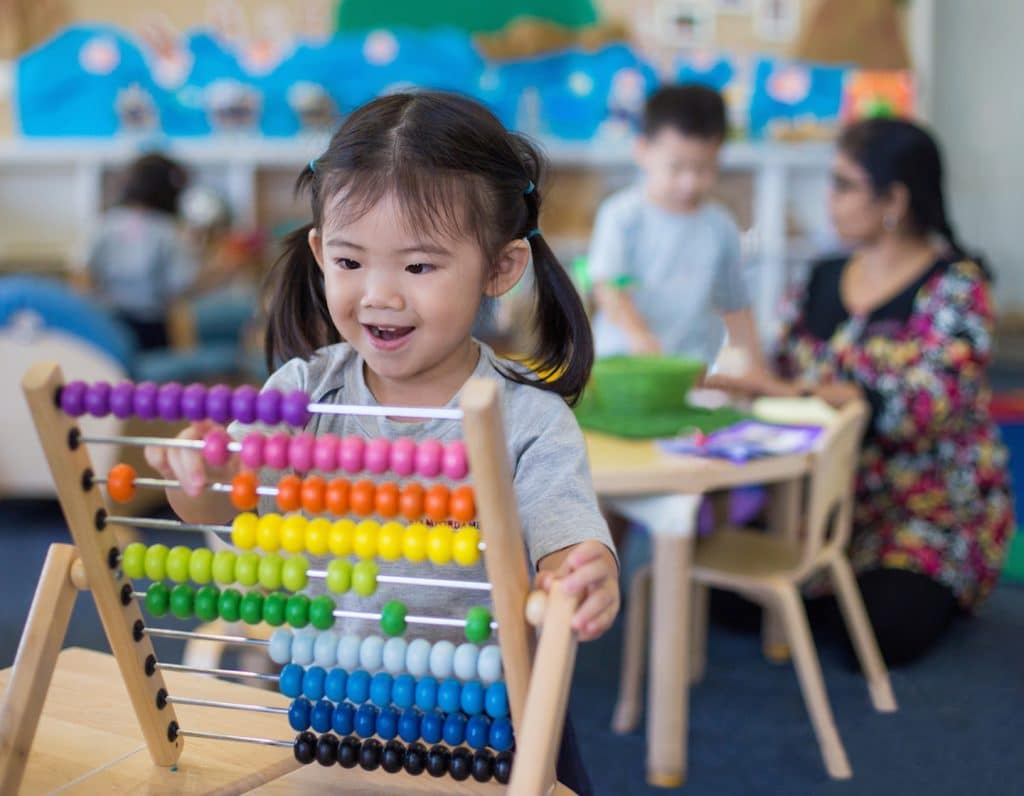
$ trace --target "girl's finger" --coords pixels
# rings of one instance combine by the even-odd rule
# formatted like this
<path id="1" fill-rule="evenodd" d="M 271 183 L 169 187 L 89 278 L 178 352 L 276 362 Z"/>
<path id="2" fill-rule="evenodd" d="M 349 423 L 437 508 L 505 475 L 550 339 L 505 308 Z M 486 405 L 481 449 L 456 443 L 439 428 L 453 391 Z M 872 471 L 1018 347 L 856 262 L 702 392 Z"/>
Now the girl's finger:
<path id="1" fill-rule="evenodd" d="M 568 594 L 574 594 L 582 592 L 587 588 L 599 584 L 608 578 L 611 574 L 605 561 L 601 557 L 588 562 L 580 567 L 575 569 L 563 579 L 563 587 Z"/>
<path id="2" fill-rule="evenodd" d="M 616 604 L 608 607 L 597 617 L 589 621 L 582 631 L 578 635 L 579 641 L 591 641 L 601 636 L 610 628 L 618 613 L 619 606 Z"/>
<path id="3" fill-rule="evenodd" d="M 572 619 L 572 628 L 579 632 L 584 631 L 589 624 L 610 608 L 615 606 L 617 602 L 615 594 L 608 590 L 595 590 L 584 600 L 575 613 Z"/>
<path id="4" fill-rule="evenodd" d="M 598 542 L 588 541 L 580 544 L 567 556 L 565 563 L 569 565 L 571 569 L 576 570 L 588 562 L 600 557 L 605 549 L 603 545 Z"/>

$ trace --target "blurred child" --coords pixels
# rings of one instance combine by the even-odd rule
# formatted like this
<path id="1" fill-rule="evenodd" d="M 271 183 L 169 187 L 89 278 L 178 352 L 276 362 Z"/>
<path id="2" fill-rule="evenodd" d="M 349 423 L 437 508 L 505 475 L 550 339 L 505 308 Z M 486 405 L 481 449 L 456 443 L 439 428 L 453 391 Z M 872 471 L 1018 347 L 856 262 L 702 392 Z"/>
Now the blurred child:
<path id="1" fill-rule="evenodd" d="M 694 84 L 662 87 L 647 100 L 642 131 L 634 153 L 645 180 L 606 199 L 597 213 L 588 260 L 597 305 L 594 328 L 597 355 L 660 353 L 692 357 L 713 364 L 721 349 L 727 331 L 730 345 L 744 350 L 746 365 L 761 370 L 762 358 L 749 296 L 742 271 L 738 228 L 725 208 L 709 199 L 717 178 L 719 152 L 726 136 L 726 108 L 720 95 L 711 88 Z"/>

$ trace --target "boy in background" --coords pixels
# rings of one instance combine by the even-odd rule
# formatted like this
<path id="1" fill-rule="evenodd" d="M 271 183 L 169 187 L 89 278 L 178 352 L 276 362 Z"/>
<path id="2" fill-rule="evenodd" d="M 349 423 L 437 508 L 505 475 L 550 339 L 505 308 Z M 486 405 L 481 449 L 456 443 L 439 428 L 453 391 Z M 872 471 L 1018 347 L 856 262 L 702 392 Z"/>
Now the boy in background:
<path id="1" fill-rule="evenodd" d="M 739 230 L 726 209 L 709 198 L 717 180 L 719 152 L 726 136 L 726 109 L 720 94 L 707 86 L 691 84 L 662 87 L 646 102 L 642 134 L 636 145 L 635 158 L 644 173 L 644 180 L 607 198 L 598 210 L 587 261 L 596 299 L 594 330 L 596 355 L 663 353 L 699 359 L 712 366 L 719 354 L 727 333 L 730 346 L 741 349 L 748 369 L 761 372 L 763 362 L 749 295 L 742 273 Z"/>

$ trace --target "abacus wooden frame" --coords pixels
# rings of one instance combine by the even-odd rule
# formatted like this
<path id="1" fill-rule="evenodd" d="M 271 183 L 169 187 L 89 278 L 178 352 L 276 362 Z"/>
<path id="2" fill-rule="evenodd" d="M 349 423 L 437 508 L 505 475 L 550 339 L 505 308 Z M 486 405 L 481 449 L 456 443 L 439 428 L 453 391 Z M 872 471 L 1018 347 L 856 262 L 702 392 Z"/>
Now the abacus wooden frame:
<path id="1" fill-rule="evenodd" d="M 167 693 L 149 635 L 135 631 L 144 622 L 131 585 L 120 567 L 115 527 L 104 519 L 109 513 L 101 490 L 91 482 L 91 462 L 75 421 L 59 409 L 59 393 L 64 378 L 57 363 L 39 363 L 25 374 L 22 384 L 75 545 L 52 544 L 40 579 L 0 711 L 0 793 L 16 792 L 22 779 L 44 701 L 78 590 L 89 587 L 154 764 L 172 767 L 183 753 L 183 738 L 172 730 L 178 725 L 173 706 L 161 697 Z M 529 590 L 529 575 L 515 499 L 496 382 L 475 378 L 466 385 L 461 401 L 464 437 L 472 468 L 481 536 L 485 543 L 484 562 L 490 582 L 511 712 L 517 736 L 516 761 L 508 791 L 517 796 L 572 793 L 554 779 L 554 764 L 560 740 L 577 644 L 569 623 L 577 602 L 555 586 L 548 598 L 540 640 L 534 652 L 534 636 L 526 621 L 525 606 Z M 403 782 L 384 779 L 381 792 L 403 791 Z"/>

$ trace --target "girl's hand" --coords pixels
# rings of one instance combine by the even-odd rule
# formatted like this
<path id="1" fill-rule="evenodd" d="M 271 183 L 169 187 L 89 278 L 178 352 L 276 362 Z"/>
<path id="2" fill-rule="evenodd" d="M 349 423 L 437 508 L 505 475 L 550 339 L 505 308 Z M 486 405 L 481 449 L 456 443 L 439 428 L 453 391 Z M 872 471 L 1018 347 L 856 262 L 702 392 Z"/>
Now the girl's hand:
<path id="1" fill-rule="evenodd" d="M 541 561 L 535 584 L 538 588 L 547 590 L 555 579 L 561 580 L 565 593 L 583 595 L 572 621 L 572 626 L 581 641 L 593 640 L 604 634 L 612 624 L 619 610 L 620 602 L 617 565 L 607 546 L 595 540 L 584 542 L 547 557 Z"/>
<path id="2" fill-rule="evenodd" d="M 849 402 L 863 398 L 863 393 L 858 385 L 845 381 L 832 381 L 820 385 L 814 390 L 814 394 L 835 408 L 839 409 Z"/>
<path id="3" fill-rule="evenodd" d="M 152 445 L 145 448 L 145 458 L 148 464 L 160 473 L 163 478 L 179 481 L 183 492 L 188 496 L 194 498 L 201 496 L 208 479 L 207 465 L 199 449 L 180 448 Z M 177 435 L 176 439 L 195 440 L 202 440 L 215 425 L 209 420 L 191 424 Z M 217 468 L 227 470 L 232 469 L 230 464 L 225 468 Z"/>

